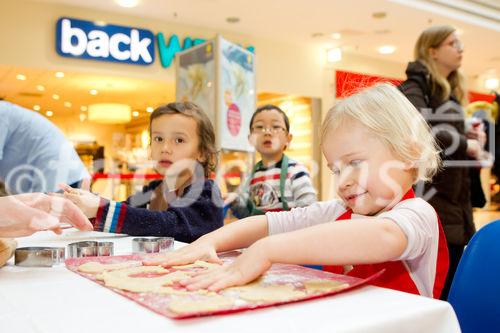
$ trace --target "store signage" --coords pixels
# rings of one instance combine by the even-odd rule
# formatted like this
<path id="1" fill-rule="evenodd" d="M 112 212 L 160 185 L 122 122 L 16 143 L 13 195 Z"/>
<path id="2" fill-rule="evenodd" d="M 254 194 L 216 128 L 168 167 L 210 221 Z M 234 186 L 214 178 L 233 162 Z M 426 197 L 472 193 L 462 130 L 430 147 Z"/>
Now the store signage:
<path id="1" fill-rule="evenodd" d="M 154 62 L 154 36 L 152 31 L 115 25 L 106 25 L 100 26 L 92 22 L 67 18 L 60 18 L 57 23 L 56 34 L 56 47 L 57 51 L 61 56 L 119 62 L 143 65 L 148 65 Z"/>
<path id="2" fill-rule="evenodd" d="M 93 22 L 64 17 L 57 20 L 56 33 L 56 50 L 60 56 L 108 61 L 144 65 L 149 65 L 153 63 L 155 58 L 155 35 L 149 30 L 113 25 L 100 25 Z M 186 50 L 194 46 L 205 42 L 205 39 L 185 37 L 181 46 L 179 37 L 175 34 L 171 35 L 167 43 L 164 33 L 158 33 L 156 37 L 161 64 L 165 69 L 171 66 L 176 53 Z M 253 53 L 254 49 L 251 45 L 248 50 Z"/>

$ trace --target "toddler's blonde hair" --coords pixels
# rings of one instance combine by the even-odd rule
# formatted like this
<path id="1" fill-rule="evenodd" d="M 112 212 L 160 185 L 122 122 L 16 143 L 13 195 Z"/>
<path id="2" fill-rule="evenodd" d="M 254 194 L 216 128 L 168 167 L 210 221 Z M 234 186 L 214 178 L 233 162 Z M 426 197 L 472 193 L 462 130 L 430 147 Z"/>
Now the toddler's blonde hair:
<path id="1" fill-rule="evenodd" d="M 410 162 L 415 172 L 415 183 L 419 180 L 429 181 L 439 169 L 441 164 L 438 147 L 431 133 L 430 128 L 423 117 L 412 104 L 397 88 L 390 84 L 384 83 L 376 85 L 344 99 L 334 106 L 327 114 L 321 128 L 321 140 L 323 146 L 326 134 L 337 129 L 351 121 L 356 121 L 364 126 L 390 148 L 397 157 L 403 162 Z"/>

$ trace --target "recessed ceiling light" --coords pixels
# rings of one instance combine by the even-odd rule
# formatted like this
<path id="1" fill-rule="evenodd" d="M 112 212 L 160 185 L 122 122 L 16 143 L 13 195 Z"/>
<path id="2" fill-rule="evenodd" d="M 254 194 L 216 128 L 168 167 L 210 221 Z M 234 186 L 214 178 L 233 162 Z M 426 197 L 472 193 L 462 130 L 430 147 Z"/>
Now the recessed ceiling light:
<path id="1" fill-rule="evenodd" d="M 377 49 L 378 53 L 386 55 L 387 54 L 391 54 L 395 52 L 396 48 L 395 46 L 391 45 L 385 45 L 383 46 L 382 46 Z"/>
<path id="2" fill-rule="evenodd" d="M 47 117 L 52 117 L 53 116 L 53 112 L 49 110 L 47 111 L 45 112 L 47 113 L 45 113 Z"/>
<path id="3" fill-rule="evenodd" d="M 139 112 L 137 111 L 133 111 L 132 114 L 133 117 L 138 117 L 139 116 Z"/>
<path id="4" fill-rule="evenodd" d="M 486 89 L 491 90 L 495 90 L 499 87 L 499 83 L 500 83 L 499 79 L 495 77 L 491 78 L 489 78 L 485 80 L 484 85 Z"/>
<path id="5" fill-rule="evenodd" d="M 99 92 L 95 89 L 92 89 L 88 92 L 92 95 L 97 95 L 98 93 Z"/>
<path id="6" fill-rule="evenodd" d="M 83 112 L 87 111 L 87 106 L 82 106 L 81 105 L 80 110 Z"/>
<path id="7" fill-rule="evenodd" d="M 341 39 L 341 33 L 336 32 L 331 34 L 331 38 L 336 39 L 336 40 Z"/>
<path id="8" fill-rule="evenodd" d="M 139 0 L 115 0 L 115 1 L 119 6 L 127 8 L 131 8 L 135 7 L 139 4 Z"/>
<path id="9" fill-rule="evenodd" d="M 17 80 L 22 80 L 22 81 L 26 80 L 26 76 L 22 74 L 17 74 L 16 77 Z"/>
<path id="10" fill-rule="evenodd" d="M 240 20 L 240 18 L 232 16 L 233 17 L 228 17 L 226 18 L 226 22 L 232 24 L 238 23 Z"/>
<path id="11" fill-rule="evenodd" d="M 154 110 L 154 108 L 150 106 L 146 108 L 146 110 L 148 113 L 152 113 Z"/>
<path id="12" fill-rule="evenodd" d="M 62 78 L 66 75 L 62 72 L 56 72 L 55 75 L 55 77 L 60 78 Z"/>
<path id="13" fill-rule="evenodd" d="M 36 88 L 38 91 L 44 91 L 45 89 L 46 88 L 42 85 L 37 85 Z"/>
<path id="14" fill-rule="evenodd" d="M 64 106 L 67 108 L 71 108 L 72 104 L 71 102 L 66 101 L 65 103 L 64 101 Z"/>
<path id="15" fill-rule="evenodd" d="M 342 52 L 340 48 L 332 48 L 328 50 L 327 51 L 327 61 L 331 63 L 340 61 L 342 58 Z"/>
<path id="16" fill-rule="evenodd" d="M 39 110 L 41 109 L 39 105 L 34 105 L 33 108 L 33 110 L 37 111 L 41 111 Z"/>
<path id="17" fill-rule="evenodd" d="M 57 94 L 53 94 L 52 97 L 54 100 L 59 100 L 60 98 L 61 97 Z"/>

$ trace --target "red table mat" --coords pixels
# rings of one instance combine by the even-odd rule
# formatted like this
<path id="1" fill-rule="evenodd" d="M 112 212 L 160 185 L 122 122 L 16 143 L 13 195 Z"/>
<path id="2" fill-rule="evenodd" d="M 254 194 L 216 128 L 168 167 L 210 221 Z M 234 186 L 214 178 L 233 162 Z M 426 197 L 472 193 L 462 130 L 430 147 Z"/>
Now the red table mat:
<path id="1" fill-rule="evenodd" d="M 70 270 L 103 286 L 163 316 L 175 319 L 182 319 L 194 317 L 225 314 L 268 307 L 278 305 L 303 301 L 329 296 L 354 289 L 371 281 L 381 275 L 383 270 L 365 279 L 361 279 L 344 275 L 340 275 L 296 265 L 282 264 L 273 264 L 271 268 L 263 275 L 261 282 L 263 286 L 290 284 L 294 286 L 296 290 L 305 290 L 303 282 L 322 279 L 331 280 L 349 284 L 349 286 L 340 290 L 310 294 L 290 300 L 284 301 L 264 301 L 252 302 L 243 300 L 233 295 L 229 298 L 234 298 L 237 303 L 225 308 L 201 312 L 179 313 L 171 311 L 168 306 L 170 301 L 174 298 L 179 297 L 174 295 L 153 293 L 138 293 L 105 286 L 103 281 L 97 280 L 94 274 L 79 272 L 78 267 L 83 264 L 89 262 L 98 262 L 104 264 L 121 263 L 126 261 L 141 260 L 146 257 L 139 254 L 117 256 L 74 258 L 65 260 L 66 267 Z M 226 253 L 220 256 L 226 264 L 232 262 L 239 254 L 238 250 Z M 218 294 L 224 294 L 224 291 L 219 291 Z M 183 288 L 178 285 L 177 288 Z"/>

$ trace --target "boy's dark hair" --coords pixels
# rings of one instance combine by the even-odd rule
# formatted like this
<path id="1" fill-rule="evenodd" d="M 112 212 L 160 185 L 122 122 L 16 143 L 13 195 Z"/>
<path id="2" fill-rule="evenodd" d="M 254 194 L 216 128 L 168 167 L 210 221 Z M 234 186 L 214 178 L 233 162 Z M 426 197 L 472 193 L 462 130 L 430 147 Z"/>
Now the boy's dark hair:
<path id="1" fill-rule="evenodd" d="M 209 177 L 212 171 L 215 171 L 217 164 L 217 155 L 218 153 L 216 149 L 215 138 L 215 132 L 212 123 L 204 111 L 197 105 L 191 102 L 175 102 L 173 103 L 169 103 L 156 108 L 150 116 L 150 122 L 149 126 L 150 130 L 150 137 L 151 135 L 151 125 L 153 120 L 165 114 L 181 114 L 185 116 L 193 118 L 196 122 L 197 126 L 197 130 L 199 137 L 199 146 L 198 148 L 205 160 L 205 161 L 201 163 L 204 169 L 205 177 Z"/>
<path id="2" fill-rule="evenodd" d="M 289 119 L 285 112 L 277 106 L 275 105 L 270 104 L 266 104 L 256 109 L 256 110 L 253 114 L 250 121 L 250 132 L 252 129 L 253 123 L 255 116 L 259 113 L 264 111 L 275 110 L 279 112 L 283 116 L 285 124 L 286 130 L 288 133 L 290 128 Z"/>

